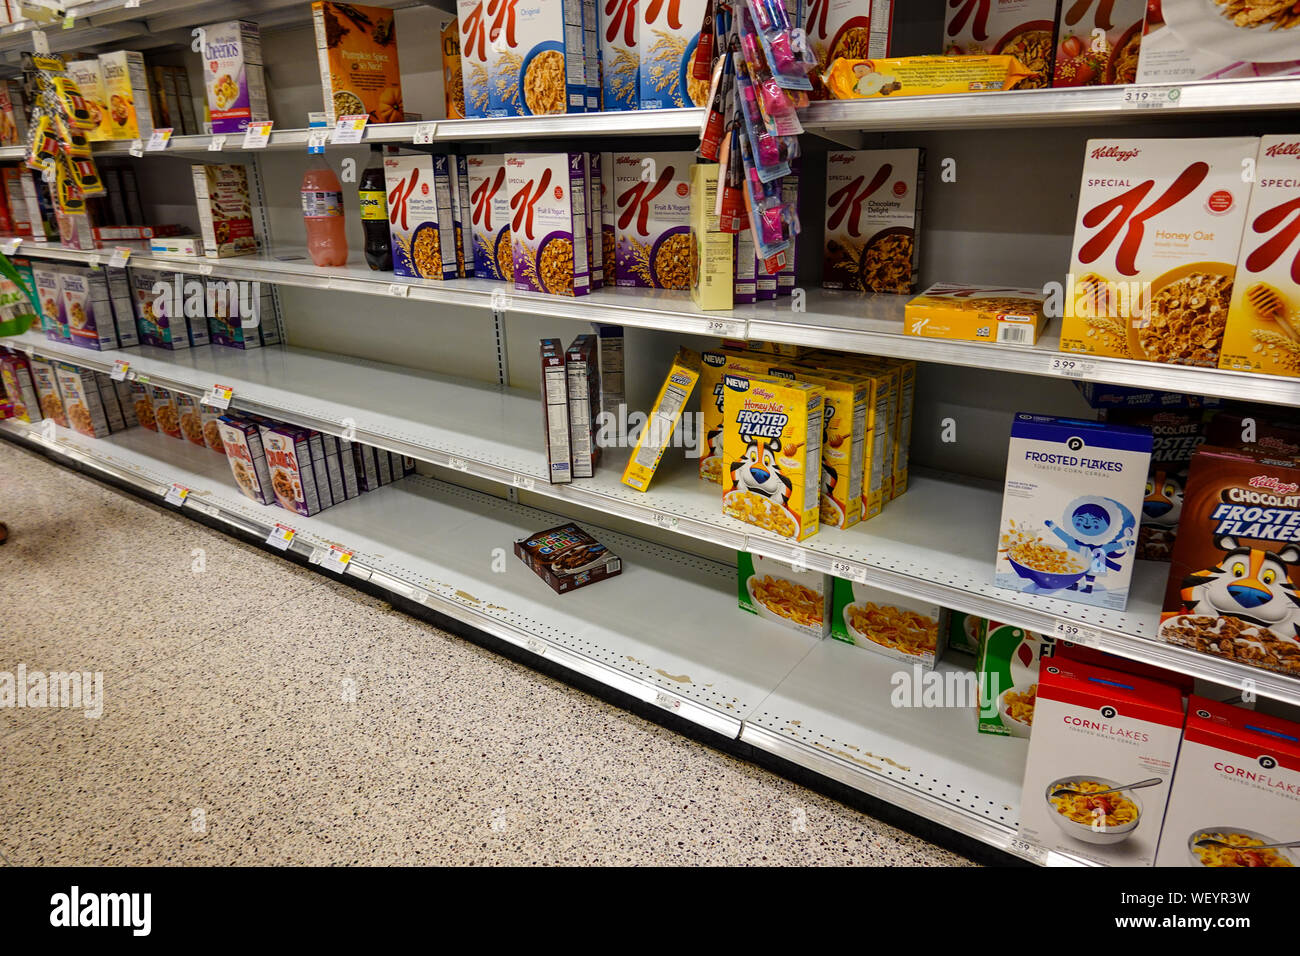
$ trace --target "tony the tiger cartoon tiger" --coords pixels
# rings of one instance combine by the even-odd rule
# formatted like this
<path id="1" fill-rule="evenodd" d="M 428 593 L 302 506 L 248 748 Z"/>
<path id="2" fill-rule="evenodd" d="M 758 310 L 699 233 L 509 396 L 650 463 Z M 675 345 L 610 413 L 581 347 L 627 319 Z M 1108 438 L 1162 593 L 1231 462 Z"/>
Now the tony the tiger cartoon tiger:
<path id="1" fill-rule="evenodd" d="M 1225 553 L 1215 567 L 1192 573 L 1184 579 L 1181 594 L 1186 611 L 1191 614 L 1218 617 L 1234 617 L 1246 623 L 1268 628 L 1281 636 L 1300 636 L 1300 599 L 1290 578 L 1290 569 L 1300 562 L 1300 549 L 1290 543 L 1274 551 L 1243 546 L 1232 536 L 1218 535 L 1214 544 Z"/>

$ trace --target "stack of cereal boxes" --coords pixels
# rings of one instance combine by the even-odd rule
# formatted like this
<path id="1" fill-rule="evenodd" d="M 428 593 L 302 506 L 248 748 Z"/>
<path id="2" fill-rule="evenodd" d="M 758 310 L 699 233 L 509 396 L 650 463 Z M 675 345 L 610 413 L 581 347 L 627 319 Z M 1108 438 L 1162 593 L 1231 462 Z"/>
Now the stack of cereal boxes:
<path id="1" fill-rule="evenodd" d="M 576 478 L 592 478 L 601 456 L 598 434 L 601 408 L 600 359 L 597 335 L 589 333 L 577 336 L 566 350 L 558 338 L 541 339 L 542 397 L 546 443 L 548 481 L 553 484 L 569 482 Z"/>
<path id="2" fill-rule="evenodd" d="M 459 261 L 449 157 L 445 155 L 385 155 L 384 164 L 394 271 L 396 276 L 441 280 L 457 278 Z"/>

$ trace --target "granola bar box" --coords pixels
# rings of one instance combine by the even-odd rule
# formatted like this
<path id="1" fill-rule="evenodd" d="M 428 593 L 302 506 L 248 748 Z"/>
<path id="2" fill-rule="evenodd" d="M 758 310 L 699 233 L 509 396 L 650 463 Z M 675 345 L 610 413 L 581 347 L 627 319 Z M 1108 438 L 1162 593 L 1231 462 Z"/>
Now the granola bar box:
<path id="1" fill-rule="evenodd" d="M 1011 287 L 973 286 L 950 283 L 938 283 L 907 303 L 904 318 L 904 333 L 911 336 L 1022 345 L 1035 345 L 1046 324 L 1044 310 L 1045 294 L 1040 290 Z"/>
<path id="2" fill-rule="evenodd" d="M 1300 13 L 1287 0 L 1211 0 L 1195 3 L 1170 0 L 1167 4 L 1149 2 L 1137 78 L 1140 84 L 1177 83 L 1199 80 L 1219 80 L 1273 77 L 1300 74 L 1300 53 L 1295 34 L 1300 28 Z"/>
<path id="3" fill-rule="evenodd" d="M 1219 363 L 1221 368 L 1292 376 L 1300 375 L 1300 228 L 1296 228 L 1300 199 L 1300 133 L 1288 135 L 1267 135 L 1261 139 L 1255 166 L 1255 181 L 1248 210 L 1222 352 Z M 1300 50 L 1300 24 L 1296 39 Z"/>
<path id="4" fill-rule="evenodd" d="M 447 155 L 389 155 L 384 158 L 385 182 L 388 195 L 388 208 L 394 272 L 398 276 L 443 280 L 457 278 L 457 265 L 451 183 Z"/>
<path id="5" fill-rule="evenodd" d="M 533 534 L 514 543 L 515 554 L 556 592 L 562 594 L 619 575 L 622 569 L 621 559 L 576 524 L 571 523 Z"/>
<path id="6" fill-rule="evenodd" d="M 513 282 L 513 265 L 510 227 L 511 223 L 510 193 L 506 178 L 505 156 L 497 154 L 476 154 L 467 156 L 468 184 L 471 207 L 470 224 L 473 240 L 475 277 Z"/>
<path id="7" fill-rule="evenodd" d="M 1017 413 L 1012 425 L 999 536 L 996 551 L 994 585 L 1009 590 L 1117 610 L 1125 609 L 1134 564 L 1138 523 L 1153 440 L 1149 430 L 1083 420 Z"/>
<path id="8" fill-rule="evenodd" d="M 914 289 L 918 262 L 918 222 L 921 206 L 921 149 L 889 149 L 885 150 L 832 150 L 827 157 L 826 203 L 824 212 L 823 283 L 824 288 L 909 294 Z"/>
<path id="9" fill-rule="evenodd" d="M 1077 212 L 1061 336 L 1061 351 L 1217 368 L 1252 185 L 1241 172 L 1254 161 L 1260 140 L 1252 136 L 1205 139 L 1096 139 L 1088 141 Z"/>
<path id="10" fill-rule="evenodd" d="M 255 22 L 240 20 L 209 25 L 204 30 L 204 60 L 203 69 L 207 102 L 214 134 L 244 133 L 249 123 L 268 120 L 269 116 L 259 28 Z M 175 117 L 172 124 L 181 125 L 180 117 Z"/>
<path id="11" fill-rule="evenodd" d="M 655 2 L 651 0 L 641 0 L 637 6 L 640 19 L 638 42 L 640 66 L 639 84 L 640 109 L 680 108 L 706 105 L 710 82 L 693 79 L 691 67 L 708 0 L 678 0 L 674 2 Z"/>
<path id="12" fill-rule="evenodd" d="M 931 670 L 943 654 L 946 642 L 946 609 L 848 579 L 832 578 L 833 594 L 830 634 L 834 639 L 881 654 L 903 663 L 919 665 L 924 670 Z"/>
<path id="13" fill-rule="evenodd" d="M 817 638 L 828 636 L 830 629 L 832 592 L 830 576 L 821 572 L 794 568 L 788 563 L 743 551 L 737 553 L 739 606 L 742 610 Z"/>
<path id="14" fill-rule="evenodd" d="M 511 223 L 511 244 L 515 289 L 569 296 L 586 295 L 591 291 L 587 252 L 586 176 L 588 155 L 582 152 L 567 153 L 509 154 L 506 158 L 506 175 L 513 215 Z"/>
<path id="15" fill-rule="evenodd" d="M 1286 719 L 1195 696 L 1189 698 L 1186 722 L 1156 858 L 1159 867 L 1300 867 L 1300 849 L 1293 846 L 1265 849 L 1266 845 L 1295 841 L 1294 828 L 1300 813 L 1300 725 Z"/>
<path id="16" fill-rule="evenodd" d="M 1203 445 L 1193 457 L 1165 594 L 1159 634 L 1162 640 L 1214 656 L 1281 673 L 1300 675 L 1300 601 L 1296 588 L 1300 563 L 1300 464 L 1297 460 Z"/>
<path id="17" fill-rule="evenodd" d="M 613 155 L 613 182 L 616 223 L 616 255 L 615 284 L 619 286 L 658 288 L 686 291 L 690 288 L 691 236 L 691 183 L 694 154 L 687 152 L 632 153 L 615 151 Z"/>
<path id="18" fill-rule="evenodd" d="M 1148 0 L 1063 0 L 1058 19 L 1053 86 L 1060 87 L 1131 84 L 1136 82 Z"/>
<path id="19" fill-rule="evenodd" d="M 328 125 L 333 127 L 338 116 L 366 114 L 370 123 L 402 122 L 404 118 L 400 71 L 393 10 L 389 9 L 316 0 L 312 5 L 315 38 Z"/>
<path id="20" fill-rule="evenodd" d="M 948 0 L 943 39 L 943 53 L 947 55 L 987 54 L 1013 56 L 1036 74 L 1019 82 L 1017 89 L 1043 88 L 1051 85 L 1052 79 L 1057 16 L 1061 0 L 1000 0 L 996 4 L 985 0 Z"/>

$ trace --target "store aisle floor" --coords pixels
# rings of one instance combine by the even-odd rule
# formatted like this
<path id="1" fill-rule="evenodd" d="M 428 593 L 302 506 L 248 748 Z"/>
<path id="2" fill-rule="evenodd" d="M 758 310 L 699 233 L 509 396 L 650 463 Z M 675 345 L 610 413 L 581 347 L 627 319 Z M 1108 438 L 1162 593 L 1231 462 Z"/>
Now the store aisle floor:
<path id="1" fill-rule="evenodd" d="M 0 672 L 102 671 L 103 715 L 89 720 L 81 710 L 0 707 L 0 754 L 6 774 L 0 793 L 0 863 L 23 864 L 965 864 L 962 858 L 746 763 L 731 758 L 412 618 L 351 589 L 0 442 L 0 519 L 10 524 L 11 540 L 0 549 Z"/>

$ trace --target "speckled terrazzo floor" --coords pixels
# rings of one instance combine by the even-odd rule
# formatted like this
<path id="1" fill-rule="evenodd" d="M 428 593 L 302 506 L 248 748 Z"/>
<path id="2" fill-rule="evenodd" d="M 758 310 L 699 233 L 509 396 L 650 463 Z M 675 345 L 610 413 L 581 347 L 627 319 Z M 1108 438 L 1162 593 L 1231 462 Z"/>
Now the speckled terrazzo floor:
<path id="1" fill-rule="evenodd" d="M 0 671 L 73 669 L 103 672 L 105 705 L 98 720 L 70 710 L 0 708 L 0 862 L 12 864 L 710 864 L 959 865 L 969 861 L 740 760 L 734 759 L 398 612 L 378 601 L 0 441 L 0 518 L 11 526 L 11 541 L 0 549 Z"/>

